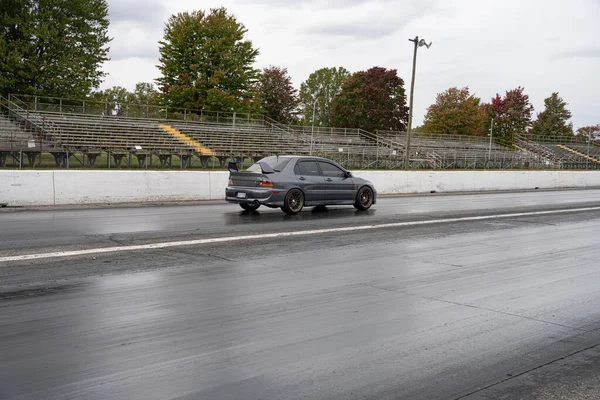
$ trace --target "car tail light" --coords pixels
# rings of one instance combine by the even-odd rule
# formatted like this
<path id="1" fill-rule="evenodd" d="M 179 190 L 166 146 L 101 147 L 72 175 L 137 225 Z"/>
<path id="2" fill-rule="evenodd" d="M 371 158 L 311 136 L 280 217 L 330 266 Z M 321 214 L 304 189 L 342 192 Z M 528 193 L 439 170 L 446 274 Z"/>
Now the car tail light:
<path id="1" fill-rule="evenodd" d="M 231 185 L 232 187 L 233 183 L 232 177 L 229 177 L 228 184 L 230 187 Z"/>
<path id="2" fill-rule="evenodd" d="M 267 180 L 263 180 L 260 185 L 262 187 L 274 187 L 274 186 L 273 182 Z"/>

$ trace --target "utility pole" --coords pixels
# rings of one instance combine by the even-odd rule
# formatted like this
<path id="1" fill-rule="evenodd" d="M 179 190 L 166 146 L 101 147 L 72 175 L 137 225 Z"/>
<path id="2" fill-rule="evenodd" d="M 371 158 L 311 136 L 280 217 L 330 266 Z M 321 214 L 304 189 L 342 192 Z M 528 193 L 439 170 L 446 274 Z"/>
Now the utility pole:
<path id="1" fill-rule="evenodd" d="M 586 171 L 588 168 L 590 156 L 590 149 L 592 130 L 591 125 L 589 128 L 588 135 L 588 143 L 587 152 L 586 167 Z"/>
<path id="2" fill-rule="evenodd" d="M 312 156 L 313 149 L 314 133 L 314 123 L 315 117 L 316 103 L 318 98 L 316 95 L 313 104 L 313 105 L 312 126 L 311 131 L 310 154 L 309 152 L 310 156 Z"/>
<path id="3" fill-rule="evenodd" d="M 491 159 L 491 150 L 492 142 L 493 132 L 494 120 L 493 117 L 491 121 L 490 134 L 489 148 L 488 153 L 488 160 Z"/>
<path id="4" fill-rule="evenodd" d="M 416 61 L 417 51 L 418 47 L 425 46 L 428 48 L 430 47 L 432 43 L 427 44 L 424 39 L 419 39 L 417 35 L 414 39 L 409 39 L 409 41 L 414 42 L 413 64 L 412 69 L 411 88 L 410 92 L 409 109 L 409 117 L 407 131 L 407 138 L 405 154 L 405 163 L 404 167 L 407 171 L 410 167 L 410 151 L 411 131 L 412 125 L 413 107 L 414 87 L 416 68 Z"/>

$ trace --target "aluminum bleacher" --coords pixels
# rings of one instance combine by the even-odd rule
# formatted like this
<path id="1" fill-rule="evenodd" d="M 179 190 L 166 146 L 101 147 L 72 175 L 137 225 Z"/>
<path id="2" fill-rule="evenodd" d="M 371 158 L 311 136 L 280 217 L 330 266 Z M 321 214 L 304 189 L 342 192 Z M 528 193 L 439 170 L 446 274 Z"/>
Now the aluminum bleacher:
<path id="1" fill-rule="evenodd" d="M 79 105 L 73 105 L 75 101 L 58 99 L 49 104 L 43 102 L 43 97 L 27 101 L 22 100 L 17 96 L 12 96 L 11 101 L 13 112 L 51 127 L 51 132 L 47 132 L 46 137 L 69 154 L 80 153 L 87 156 L 91 166 L 102 152 L 113 158 L 119 167 L 124 156 L 134 154 L 140 161 L 140 166 L 147 166 L 145 157 L 155 155 L 160 158 L 162 166 L 166 166 L 168 158 L 173 155 L 186 159 L 182 166 L 189 166 L 192 157 L 198 157 L 203 167 L 207 167 L 210 159 L 216 159 L 222 168 L 230 158 L 241 161 L 248 159 L 255 160 L 264 156 L 281 154 L 320 155 L 337 159 L 348 167 L 358 167 L 365 164 L 379 166 L 379 157 L 385 163 L 388 156 L 398 159 L 401 152 L 400 146 L 395 146 L 388 140 L 380 139 L 371 133 L 355 129 L 317 128 L 316 134 L 308 134 L 308 127 L 283 125 L 265 120 L 261 121 L 254 116 L 232 115 L 183 114 L 165 113 L 163 118 L 142 118 L 136 113 L 111 113 L 108 106 L 96 105 L 91 102 L 83 102 Z M 159 111 L 147 109 L 145 114 L 161 115 Z M 144 107 L 137 106 L 128 110 L 143 110 Z"/>
<path id="2" fill-rule="evenodd" d="M 462 135 L 451 135 L 413 132 L 411 135 L 411 147 L 439 149 L 441 152 L 445 149 L 466 149 L 470 150 L 474 149 L 498 151 L 507 151 L 503 146 L 492 141 L 491 144 L 488 137 L 482 137 Z M 407 134 L 404 132 L 377 131 L 377 134 L 386 137 L 403 144 L 407 142 Z"/>
<path id="3" fill-rule="evenodd" d="M 590 144 L 572 143 L 565 143 L 563 146 L 582 155 L 586 157 L 588 156 L 595 161 L 600 161 L 600 145 L 596 142 L 591 142 Z"/>
<path id="4" fill-rule="evenodd" d="M 223 156 L 233 156 L 246 155 L 253 157 L 291 153 L 296 154 L 304 154 L 304 146 L 291 135 L 265 126 L 247 125 L 207 124 L 179 121 L 168 121 L 169 125 L 192 139 L 205 148 L 212 154 Z"/>
<path id="5" fill-rule="evenodd" d="M 588 145 L 579 138 L 569 137 L 550 138 L 542 140 L 533 140 L 522 135 L 516 137 L 515 144 L 517 148 L 529 153 L 538 155 L 549 163 L 561 168 L 578 169 L 596 169 L 600 168 L 600 151 L 600 147 L 596 144 L 590 144 L 589 149 L 590 153 L 588 157 Z"/>
<path id="6" fill-rule="evenodd" d="M 9 119 L 3 112 L 0 116 L 0 151 L 14 151 L 29 150 L 31 145 L 35 146 L 38 144 L 36 138 L 32 132 L 23 129 L 14 122 Z"/>
<path id="7" fill-rule="evenodd" d="M 48 141 L 44 139 L 45 128 L 36 123 L 18 115 L 11 115 L 11 110 L 6 99 L 0 97 L 0 167 L 6 167 L 8 162 L 12 161 L 13 165 L 21 167 L 25 166 L 25 159 L 27 159 L 29 167 L 34 167 L 41 162 L 41 155 L 43 151 L 51 152 L 57 149 Z"/>
<path id="8" fill-rule="evenodd" d="M 172 167 L 172 160 L 177 157 L 181 168 L 194 167 L 195 160 L 199 160 L 202 168 L 225 167 L 229 159 L 250 163 L 265 156 L 287 154 L 324 156 L 335 160 L 347 168 L 403 168 L 406 152 L 406 132 L 378 131 L 373 133 L 358 129 L 311 126 L 284 125 L 263 116 L 228 113 L 193 112 L 141 105 L 126 105 L 116 108 L 112 105 L 84 100 L 51 99 L 13 95 L 2 101 L 2 117 L 0 121 L 0 150 L 10 145 L 13 150 L 53 154 L 58 167 L 70 167 L 70 157 L 76 158 L 83 167 L 94 167 L 97 158 L 104 160 L 109 168 L 113 165 L 120 167 L 123 160 L 131 168 L 133 157 L 137 158 L 139 167 L 150 168 L 157 159 L 160 167 Z M 415 132 L 411 138 L 410 164 L 413 169 L 550 168 L 570 168 L 587 169 L 600 167 L 600 146 L 591 146 L 590 157 L 583 150 L 581 141 L 563 142 L 539 142 L 518 135 L 514 148 L 507 148 L 484 137 L 457 135 L 445 135 Z"/>
<path id="9" fill-rule="evenodd" d="M 193 152 L 193 147 L 161 129 L 157 121 L 131 119 L 111 116 L 107 117 L 97 116 L 54 114 L 42 114 L 44 119 L 53 123 L 59 128 L 59 135 L 55 140 L 62 146 L 71 150 L 86 151 L 92 150 L 113 152 L 118 151 L 126 152 L 130 151 L 137 152 L 145 151 L 160 152 Z"/>

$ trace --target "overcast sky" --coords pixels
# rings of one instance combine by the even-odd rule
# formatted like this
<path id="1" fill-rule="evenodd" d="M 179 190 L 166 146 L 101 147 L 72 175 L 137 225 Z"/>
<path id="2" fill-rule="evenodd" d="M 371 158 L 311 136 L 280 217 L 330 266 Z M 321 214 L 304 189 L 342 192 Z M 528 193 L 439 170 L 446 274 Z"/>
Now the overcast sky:
<path id="1" fill-rule="evenodd" d="M 108 75 L 101 89 L 116 85 L 131 89 L 140 81 L 151 82 L 158 77 L 158 42 L 162 37 L 164 24 L 170 15 L 177 12 L 223 6 L 248 28 L 248 37 L 261 52 L 255 67 L 260 68 L 270 65 L 286 66 L 297 88 L 314 70 L 324 67 L 342 66 L 353 72 L 376 66 L 397 69 L 409 94 L 413 44 L 407 40 L 417 35 L 433 43 L 430 49 L 422 47 L 418 51 L 414 107 L 415 124 L 420 124 L 428 106 L 435 101 L 436 94 L 454 86 L 470 88 L 471 92 L 486 101 L 496 94 L 522 85 L 535 108 L 535 115 L 543 110 L 543 100 L 556 90 L 570 106 L 575 128 L 600 122 L 600 0 L 457 0 L 453 1 L 419 0 L 191 0 L 108 0 L 110 8 L 111 59 L 104 68 Z"/>

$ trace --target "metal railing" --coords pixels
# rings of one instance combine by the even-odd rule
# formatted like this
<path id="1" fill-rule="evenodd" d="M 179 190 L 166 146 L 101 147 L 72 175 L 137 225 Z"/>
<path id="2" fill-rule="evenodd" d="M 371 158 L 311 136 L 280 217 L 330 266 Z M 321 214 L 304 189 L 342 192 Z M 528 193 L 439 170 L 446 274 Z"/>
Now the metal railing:
<path id="1" fill-rule="evenodd" d="M 210 122 L 226 124 L 264 125 L 264 118 L 263 114 L 245 113 L 233 111 L 224 112 L 218 111 L 199 110 L 167 106 L 159 106 L 144 104 L 109 102 L 90 99 L 86 100 L 17 94 L 12 94 L 8 96 L 13 102 L 17 99 L 31 110 L 36 112 L 43 113 L 75 114 L 84 115 L 124 117 L 146 119 L 144 118 L 163 120 L 181 120 L 203 122 Z"/>
<path id="2" fill-rule="evenodd" d="M 489 144 L 489 138 L 484 136 L 479 136 L 447 134 L 417 132 L 411 131 L 411 141 L 414 139 L 430 140 L 443 142 L 444 141 L 453 142 L 468 143 Z M 376 133 L 381 136 L 386 137 L 394 137 L 399 138 L 401 142 L 405 142 L 407 138 L 407 133 L 404 131 L 383 131 L 377 130 Z"/>
<path id="3" fill-rule="evenodd" d="M 359 128 L 342 128 L 318 126 L 306 125 L 287 125 L 281 124 L 269 118 L 264 118 L 267 124 L 288 134 L 296 136 L 306 143 L 311 143 L 311 141 L 318 141 L 319 137 L 326 136 L 349 138 L 356 138 L 359 142 L 361 140 L 373 143 L 374 145 L 390 149 L 399 153 L 404 145 L 391 139 L 382 136 Z M 340 141 L 340 145 L 348 142 Z"/>
<path id="4" fill-rule="evenodd" d="M 41 138 L 41 140 L 55 145 L 59 147 L 62 146 L 62 131 L 57 125 L 43 116 L 36 112 L 32 112 L 27 104 L 14 97 L 9 96 L 9 99 L 4 99 L 9 110 L 9 115 L 19 122 L 19 123 L 28 128 L 33 128 Z"/>
<path id="5" fill-rule="evenodd" d="M 519 148 L 542 157 L 550 163 L 565 164 L 581 163 L 590 164 L 600 164 L 600 145 L 594 141 L 588 142 L 586 138 L 568 137 L 543 138 L 543 141 L 532 140 L 523 135 L 517 135 L 515 138 L 515 145 Z M 585 152 L 580 146 L 586 146 Z"/>
<path id="6" fill-rule="evenodd" d="M 9 167 L 21 169 L 27 165 L 25 158 L 28 158 L 28 166 L 35 167 L 41 165 L 41 155 L 44 150 L 44 141 L 39 133 L 39 128 L 32 123 L 24 121 L 21 113 L 14 113 L 14 108 L 6 98 L 0 97 L 0 167 L 4 168 Z"/>

